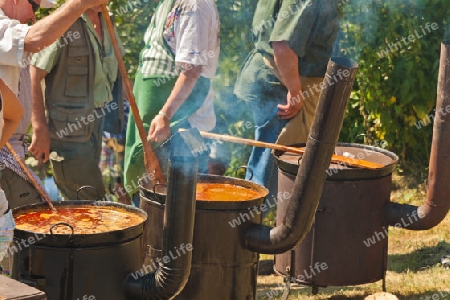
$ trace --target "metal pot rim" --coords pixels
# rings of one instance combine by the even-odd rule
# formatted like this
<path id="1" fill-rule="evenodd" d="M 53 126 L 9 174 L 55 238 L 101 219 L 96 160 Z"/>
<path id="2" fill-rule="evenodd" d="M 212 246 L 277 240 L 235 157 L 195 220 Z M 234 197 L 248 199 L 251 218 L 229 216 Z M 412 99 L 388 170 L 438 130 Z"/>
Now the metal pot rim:
<path id="1" fill-rule="evenodd" d="M 208 201 L 196 200 L 196 209 L 215 210 L 231 210 L 238 209 L 236 210 L 245 209 L 262 204 L 269 192 L 267 188 L 250 181 L 232 177 L 206 174 L 198 174 L 198 182 L 223 183 L 230 183 L 239 186 L 249 188 L 261 193 L 260 197 L 254 199 L 243 201 Z M 144 201 L 151 202 L 156 205 L 164 205 L 166 200 L 166 194 L 156 192 L 156 191 L 145 186 L 141 178 L 139 181 L 140 193 L 141 199 L 144 199 Z"/>
<path id="2" fill-rule="evenodd" d="M 356 148 L 382 155 L 388 163 L 383 163 L 385 167 L 373 170 L 361 168 L 336 168 L 330 167 L 327 176 L 327 180 L 335 181 L 358 180 L 364 180 L 378 178 L 390 175 L 395 169 L 399 157 L 394 153 L 382 148 L 354 143 L 337 143 L 336 148 Z M 295 176 L 297 173 L 299 164 L 294 164 L 280 158 L 286 152 L 282 151 L 274 151 L 273 153 L 280 171 Z M 298 147 L 305 147 L 307 143 L 297 143 L 289 146 Z M 370 155 L 366 156 L 369 158 Z M 366 160 L 371 161 L 371 159 Z"/>
<path id="3" fill-rule="evenodd" d="M 19 229 L 14 229 L 14 238 L 28 240 L 32 237 L 36 241 L 32 244 L 39 246 L 44 246 L 70 248 L 98 246 L 117 244 L 131 240 L 142 234 L 144 224 L 147 219 L 147 214 L 144 210 L 124 204 L 107 201 L 75 200 L 62 201 L 52 202 L 56 209 L 59 207 L 78 207 L 87 205 L 100 206 L 117 207 L 136 214 L 143 218 L 143 222 L 137 225 L 129 227 L 124 229 L 92 234 L 53 234 L 51 233 L 45 234 Z M 27 212 L 49 209 L 47 203 L 38 203 L 36 204 L 20 206 L 12 210 L 14 215 Z"/>

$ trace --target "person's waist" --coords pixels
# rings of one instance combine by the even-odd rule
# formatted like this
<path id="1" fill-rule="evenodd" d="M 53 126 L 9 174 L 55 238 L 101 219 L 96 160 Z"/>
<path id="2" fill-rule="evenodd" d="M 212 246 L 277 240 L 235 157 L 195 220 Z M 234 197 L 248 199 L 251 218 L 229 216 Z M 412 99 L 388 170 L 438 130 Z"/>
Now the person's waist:
<path id="1" fill-rule="evenodd" d="M 21 141 L 25 140 L 28 135 L 24 133 L 25 134 L 18 133 L 14 133 L 10 138 L 9 140 L 12 141 Z"/>

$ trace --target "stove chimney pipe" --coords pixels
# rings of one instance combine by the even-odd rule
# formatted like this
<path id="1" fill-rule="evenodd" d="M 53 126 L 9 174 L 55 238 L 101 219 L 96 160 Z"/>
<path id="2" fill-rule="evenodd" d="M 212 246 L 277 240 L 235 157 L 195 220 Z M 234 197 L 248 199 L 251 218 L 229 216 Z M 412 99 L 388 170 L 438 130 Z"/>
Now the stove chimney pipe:
<path id="1" fill-rule="evenodd" d="M 450 69 L 450 40 L 442 41 L 437 94 L 437 99 L 433 129 L 433 135 L 429 165 L 428 182 L 428 187 L 425 202 L 419 207 L 404 204 L 392 203 L 388 203 L 385 207 L 383 214 L 384 219 L 387 225 L 414 230 L 427 230 L 439 224 L 445 217 L 450 207 L 450 202 L 448 198 L 450 193 L 450 185 L 448 181 L 450 177 Z M 448 30 L 447 38 L 450 38 L 450 30 Z"/>
<path id="2" fill-rule="evenodd" d="M 321 86 L 321 92 L 318 105 L 306 146 L 306 150 L 301 162 L 294 184 L 293 195 L 288 199 L 287 211 L 282 223 L 273 228 L 262 225 L 253 225 L 246 234 L 246 247 L 250 250 L 267 254 L 277 254 L 285 252 L 297 246 L 304 238 L 311 228 L 327 175 L 326 171 L 329 167 L 341 129 L 345 111 L 354 80 L 357 68 L 357 64 L 348 59 L 340 57 L 334 57 L 329 61 L 325 78 Z"/>
<path id="3" fill-rule="evenodd" d="M 191 134 L 187 131 L 184 135 L 178 132 L 170 141 L 172 153 L 169 165 L 167 195 L 164 212 L 163 243 L 161 259 L 157 271 L 138 278 L 130 274 L 125 281 L 124 288 L 127 299 L 171 299 L 181 292 L 188 280 L 191 268 L 193 238 L 195 214 L 198 161 L 197 156 L 193 155 L 203 149 L 187 140 Z M 192 147 L 197 148 L 194 153 Z"/>

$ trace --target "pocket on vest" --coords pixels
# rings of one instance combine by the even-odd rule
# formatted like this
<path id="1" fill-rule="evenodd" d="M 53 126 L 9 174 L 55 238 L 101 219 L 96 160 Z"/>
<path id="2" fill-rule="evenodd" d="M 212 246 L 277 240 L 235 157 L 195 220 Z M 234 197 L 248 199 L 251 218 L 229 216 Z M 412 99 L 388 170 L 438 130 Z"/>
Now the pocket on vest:
<path id="1" fill-rule="evenodd" d="M 84 47 L 71 47 L 68 52 L 67 75 L 66 80 L 66 84 L 65 95 L 72 97 L 85 97 L 88 95 L 89 87 L 89 75 L 88 77 L 89 69 L 89 55 L 88 50 Z M 81 102 L 78 100 L 74 99 L 77 102 Z"/>
<path id="2" fill-rule="evenodd" d="M 80 142 L 89 140 L 93 130 L 96 119 L 94 112 L 84 108 L 80 109 L 68 109 L 60 107 L 52 107 L 49 113 L 49 128 L 52 138 L 66 140 L 70 140 Z"/>

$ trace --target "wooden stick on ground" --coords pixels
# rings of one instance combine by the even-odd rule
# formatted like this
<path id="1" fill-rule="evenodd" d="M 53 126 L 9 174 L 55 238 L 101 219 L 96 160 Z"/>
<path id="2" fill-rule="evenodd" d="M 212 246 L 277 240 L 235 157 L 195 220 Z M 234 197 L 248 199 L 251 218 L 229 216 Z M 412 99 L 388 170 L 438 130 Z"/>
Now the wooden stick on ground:
<path id="1" fill-rule="evenodd" d="M 148 142 L 147 141 L 147 134 L 145 131 L 132 90 L 130 81 L 122 57 L 117 39 L 111 22 L 106 4 L 102 5 L 102 12 L 113 47 L 118 64 L 120 73 L 125 84 L 128 99 L 138 130 L 139 135 L 143 144 L 144 162 L 147 174 L 152 174 L 154 173 L 156 182 L 163 183 L 165 182 L 159 163 Z"/>
<path id="2" fill-rule="evenodd" d="M 7 148 L 21 168 L 33 186 L 38 192 L 39 194 L 47 204 L 48 204 L 52 211 L 56 212 L 56 210 L 52 203 L 50 196 L 48 194 L 37 181 L 28 168 L 17 153 L 16 153 L 14 149 L 10 144 L 9 142 L 6 144 Z"/>
<path id="3" fill-rule="evenodd" d="M 268 149 L 280 150 L 285 152 L 289 152 L 302 155 L 306 151 L 301 148 L 292 147 L 271 143 L 262 142 L 233 136 L 216 134 L 208 132 L 200 131 L 201 136 L 205 138 L 219 140 L 236 143 L 257 147 L 270 148 Z M 359 167 L 363 168 L 372 169 L 376 169 L 384 167 L 384 165 L 363 160 L 356 159 L 348 157 L 337 155 L 332 155 L 332 163 L 343 163 L 349 166 Z"/>

